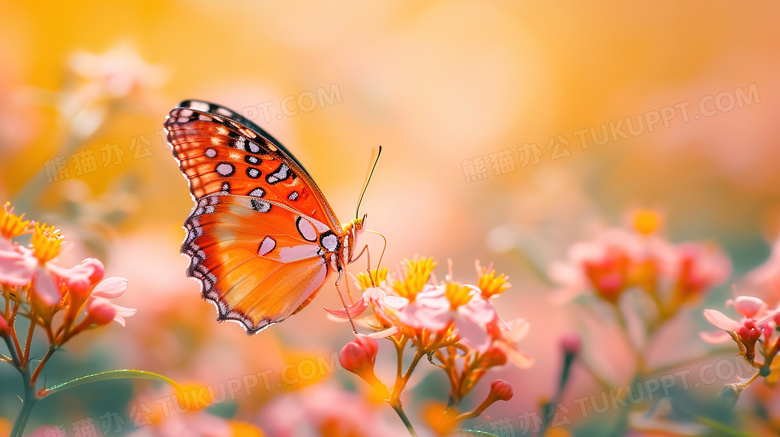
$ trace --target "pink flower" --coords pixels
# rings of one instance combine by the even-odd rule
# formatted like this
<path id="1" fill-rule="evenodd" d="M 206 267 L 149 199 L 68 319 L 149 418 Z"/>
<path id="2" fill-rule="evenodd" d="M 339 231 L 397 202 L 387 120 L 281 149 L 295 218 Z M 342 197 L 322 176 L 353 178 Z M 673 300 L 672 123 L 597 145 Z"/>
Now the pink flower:
<path id="1" fill-rule="evenodd" d="M 698 243 L 687 242 L 673 248 L 673 253 L 666 261 L 665 272 L 668 280 L 675 283 L 677 298 L 684 302 L 701 295 L 704 291 L 725 281 L 731 275 L 731 264 L 728 258 L 718 251 Z"/>
<path id="2" fill-rule="evenodd" d="M 38 263 L 37 260 L 29 249 L 12 243 L 10 241 L 0 237 L 0 284 L 4 284 L 12 286 L 25 286 L 31 281 Z"/>
<path id="3" fill-rule="evenodd" d="M 384 416 L 374 403 L 359 393 L 341 390 L 330 384 L 319 384 L 276 397 L 262 412 L 257 422 L 261 423 L 269 436 L 289 437 L 303 435 L 317 435 L 367 437 L 389 437 L 407 434 L 398 419 Z"/>
<path id="4" fill-rule="evenodd" d="M 504 352 L 512 363 L 521 368 L 531 368 L 534 364 L 534 360 L 529 356 L 519 350 L 518 344 L 527 335 L 530 330 L 530 325 L 525 319 L 517 319 L 506 322 L 499 319 L 498 323 L 493 324 L 490 331 L 493 338 L 493 345 Z"/>
<path id="5" fill-rule="evenodd" d="M 463 344 L 478 350 L 483 350 L 489 346 L 490 340 L 487 331 L 487 325 L 498 318 L 493 304 L 483 298 L 479 289 L 472 286 L 449 283 L 441 286 L 426 285 L 418 294 L 414 302 L 401 309 L 399 316 L 401 323 L 415 329 L 427 329 L 434 333 L 445 334 L 450 328 L 454 327 L 454 333 L 459 336 Z"/>
<path id="6" fill-rule="evenodd" d="M 569 262 L 556 262 L 551 265 L 548 273 L 553 280 L 563 286 L 559 293 L 559 300 L 567 301 L 591 287 L 600 296 L 609 302 L 616 303 L 626 287 L 631 286 L 630 269 L 632 263 L 644 261 L 648 258 L 648 250 L 638 235 L 619 229 L 612 229 L 601 234 L 596 241 L 578 243 L 571 247 L 568 254 Z"/>
<path id="7" fill-rule="evenodd" d="M 126 326 L 125 318 L 134 315 L 137 311 L 137 309 L 125 307 L 111 303 L 110 299 L 114 299 L 119 297 L 126 291 L 128 282 L 127 279 L 119 277 L 111 277 L 102 281 L 93 289 L 87 305 L 100 303 L 104 305 L 109 305 L 114 309 L 115 313 L 114 320 L 122 326 Z"/>
<path id="8" fill-rule="evenodd" d="M 704 316 L 712 324 L 726 332 L 720 335 L 716 335 L 705 333 L 700 334 L 705 341 L 712 343 L 721 343 L 726 341 L 730 338 L 737 342 L 748 361 L 752 362 L 755 357 L 755 347 L 763 332 L 764 325 L 767 321 L 776 317 L 778 311 L 767 311 L 767 305 L 759 298 L 747 296 L 741 296 L 732 301 L 728 301 L 726 306 L 730 306 L 733 302 L 734 308 L 744 317 L 739 321 L 732 319 L 719 311 L 710 309 L 704 310 Z"/>

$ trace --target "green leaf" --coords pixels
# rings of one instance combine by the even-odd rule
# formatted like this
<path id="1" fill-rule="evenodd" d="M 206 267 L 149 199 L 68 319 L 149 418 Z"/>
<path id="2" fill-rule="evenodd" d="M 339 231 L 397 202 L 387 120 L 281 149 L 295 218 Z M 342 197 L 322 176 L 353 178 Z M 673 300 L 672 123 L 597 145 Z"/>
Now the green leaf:
<path id="1" fill-rule="evenodd" d="M 499 437 L 497 435 L 484 431 L 477 430 L 461 429 L 459 430 L 455 430 L 455 432 L 466 433 L 470 433 L 475 436 L 495 437 Z"/>
<path id="2" fill-rule="evenodd" d="M 725 436 L 742 437 L 749 437 L 753 434 L 746 433 L 736 429 L 730 427 L 726 425 L 711 419 L 704 417 L 696 417 L 696 421 L 700 423 L 704 424 L 721 433 Z"/>
<path id="3" fill-rule="evenodd" d="M 102 372 L 81 377 L 59 384 L 54 385 L 48 388 L 43 390 L 43 396 L 48 395 L 85 384 L 94 382 L 111 380 L 126 379 L 148 379 L 166 382 L 178 388 L 179 384 L 167 377 L 151 372 L 136 370 L 121 369 L 123 370 L 114 370 Z"/>

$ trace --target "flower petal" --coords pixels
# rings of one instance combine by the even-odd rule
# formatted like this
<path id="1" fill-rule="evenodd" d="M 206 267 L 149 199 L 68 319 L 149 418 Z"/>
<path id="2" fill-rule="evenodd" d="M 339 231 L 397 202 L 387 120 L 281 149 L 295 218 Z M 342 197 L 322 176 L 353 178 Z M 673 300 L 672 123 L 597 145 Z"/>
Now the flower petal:
<path id="1" fill-rule="evenodd" d="M 324 307 L 325 311 L 329 313 L 329 317 L 333 320 L 348 320 L 351 318 L 355 318 L 361 314 L 369 306 L 365 299 L 361 299 L 356 302 L 345 309 L 332 310 Z"/>
<path id="2" fill-rule="evenodd" d="M 399 328 L 396 326 L 394 326 L 387 329 L 380 331 L 379 331 L 366 335 L 366 337 L 377 339 L 375 338 L 385 338 L 394 335 L 399 332 Z"/>
<path id="3" fill-rule="evenodd" d="M 99 282 L 92 292 L 92 296 L 111 299 L 119 297 L 126 291 L 128 284 L 128 280 L 120 277 L 111 277 Z"/>
<path id="4" fill-rule="evenodd" d="M 4 250 L 0 249 L 0 283 L 13 286 L 23 286 L 29 284 L 34 274 L 37 261 L 30 251 L 20 246 L 16 251 L 14 247 L 9 250 Z"/>
<path id="5" fill-rule="evenodd" d="M 478 350 L 485 350 L 490 344 L 490 339 L 484 326 L 477 323 L 468 317 L 459 314 L 455 318 L 455 323 L 458 334 L 463 344 Z"/>
<path id="6" fill-rule="evenodd" d="M 703 313 L 706 319 L 712 324 L 721 329 L 729 331 L 736 331 L 741 325 L 740 323 L 730 318 L 719 311 L 711 309 L 705 309 Z"/>
<path id="7" fill-rule="evenodd" d="M 36 271 L 32 281 L 32 289 L 36 297 L 42 301 L 45 305 L 53 305 L 58 304 L 62 297 L 58 287 L 54 280 L 54 276 L 53 273 L 43 267 L 39 266 Z"/>
<path id="8" fill-rule="evenodd" d="M 698 334 L 705 342 L 712 344 L 720 344 L 725 343 L 731 340 L 732 338 L 728 333 L 723 331 L 711 332 L 705 332 L 703 331 Z"/>
<path id="9" fill-rule="evenodd" d="M 766 303 L 762 300 L 758 298 L 750 296 L 739 296 L 734 302 L 734 308 L 746 318 L 753 318 L 767 307 Z"/>

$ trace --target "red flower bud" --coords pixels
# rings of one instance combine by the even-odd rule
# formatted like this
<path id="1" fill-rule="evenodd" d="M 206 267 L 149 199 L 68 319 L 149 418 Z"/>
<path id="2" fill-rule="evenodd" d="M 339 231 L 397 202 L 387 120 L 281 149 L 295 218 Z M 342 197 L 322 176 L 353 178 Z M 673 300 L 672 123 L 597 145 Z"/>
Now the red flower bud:
<path id="1" fill-rule="evenodd" d="M 493 397 L 497 400 L 508 401 L 513 397 L 513 390 L 511 384 L 506 381 L 501 379 L 497 379 L 491 383 L 490 393 L 487 398 Z"/>
<path id="2" fill-rule="evenodd" d="M 339 361 L 343 368 L 362 377 L 365 375 L 373 375 L 373 370 L 378 349 L 378 345 L 375 339 L 364 336 L 358 335 L 356 339 L 346 344 L 342 349 L 339 355 Z"/>
<path id="3" fill-rule="evenodd" d="M 491 383 L 490 390 L 484 401 L 476 408 L 470 412 L 465 414 L 465 418 L 473 418 L 477 417 L 485 411 L 489 406 L 498 401 L 509 401 L 513 396 L 513 390 L 510 384 L 506 380 L 498 379 Z"/>
<path id="4" fill-rule="evenodd" d="M 342 349 L 339 355 L 339 361 L 343 368 L 359 376 L 372 387 L 374 396 L 378 399 L 386 400 L 389 399 L 390 393 L 388 389 L 376 376 L 374 372 L 374 366 L 378 349 L 377 341 L 372 338 L 361 335 L 357 335 L 357 339 L 346 344 Z"/>

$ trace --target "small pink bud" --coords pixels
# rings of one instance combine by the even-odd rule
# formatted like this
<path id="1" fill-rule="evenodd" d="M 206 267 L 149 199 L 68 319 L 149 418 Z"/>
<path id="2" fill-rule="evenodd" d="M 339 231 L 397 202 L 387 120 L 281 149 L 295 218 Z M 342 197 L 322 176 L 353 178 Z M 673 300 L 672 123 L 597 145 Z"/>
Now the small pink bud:
<path id="1" fill-rule="evenodd" d="M 369 375 L 373 375 L 373 370 L 378 349 L 378 345 L 375 339 L 364 336 L 358 335 L 356 339 L 346 344 L 342 349 L 339 355 L 339 361 L 343 368 L 362 377 Z"/>
<path id="2" fill-rule="evenodd" d="M 102 280 L 104 275 L 104 267 L 103 263 L 99 260 L 95 258 L 87 258 L 82 261 L 81 265 L 87 267 L 91 269 L 91 273 L 89 277 L 89 281 L 93 284 L 95 284 Z"/>
<path id="3" fill-rule="evenodd" d="M 116 315 L 116 310 L 113 305 L 105 301 L 95 299 L 87 305 L 87 318 L 84 320 L 99 326 L 107 325 L 113 320 Z"/>
<path id="4" fill-rule="evenodd" d="M 501 379 L 497 379 L 491 383 L 490 393 L 487 398 L 493 397 L 497 400 L 508 401 L 513 397 L 513 390 L 511 384 L 506 381 Z"/>
<path id="5" fill-rule="evenodd" d="M 582 344 L 582 340 L 579 334 L 573 333 L 565 333 L 560 338 L 560 344 L 562 349 L 567 353 L 574 354 L 574 355 L 578 354 L 581 348 Z"/>
<path id="6" fill-rule="evenodd" d="M 8 324 L 6 320 L 3 316 L 4 315 L 0 314 L 0 336 L 7 336 L 10 334 L 10 330 Z"/>
<path id="7" fill-rule="evenodd" d="M 92 284 L 87 276 L 75 276 L 67 280 L 68 289 L 71 294 L 75 297 L 77 301 L 81 302 L 88 297 L 90 292 L 92 288 Z"/>

